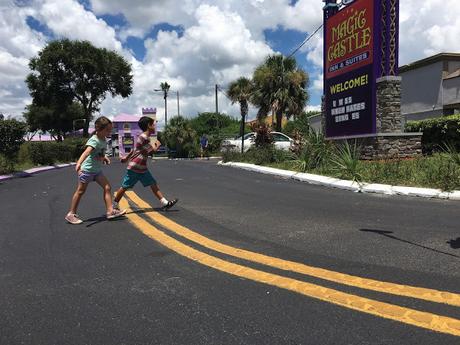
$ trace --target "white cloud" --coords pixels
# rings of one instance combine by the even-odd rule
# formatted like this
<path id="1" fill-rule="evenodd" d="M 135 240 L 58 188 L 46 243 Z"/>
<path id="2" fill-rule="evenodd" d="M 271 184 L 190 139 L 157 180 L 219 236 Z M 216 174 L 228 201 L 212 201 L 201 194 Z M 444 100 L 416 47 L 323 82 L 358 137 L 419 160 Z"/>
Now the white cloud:
<path id="1" fill-rule="evenodd" d="M 460 52 L 460 25 L 458 1 L 454 0 L 427 0 L 421 1 L 411 0 L 401 1 L 400 8 L 400 64 L 405 64 L 442 52 Z"/>
<path id="2" fill-rule="evenodd" d="M 196 9 L 194 16 L 196 24 L 186 29 L 181 37 L 175 32 L 168 32 L 160 31 L 156 39 L 146 39 L 145 44 L 147 54 L 143 62 L 134 64 L 134 89 L 133 96 L 124 104 L 129 104 L 138 112 L 142 106 L 157 106 L 158 114 L 162 114 L 164 110 L 161 93 L 154 94 L 153 89 L 158 88 L 161 82 L 166 81 L 171 85 L 171 95 L 168 103 L 175 103 L 174 91 L 178 90 L 182 100 L 181 113 L 192 117 L 199 112 L 213 111 L 215 107 L 214 92 L 215 84 L 226 85 L 242 75 L 250 76 L 254 68 L 272 51 L 264 42 L 255 40 L 239 15 L 234 12 L 221 10 L 215 6 L 201 5 Z M 220 112 L 234 107 L 230 106 L 224 95 L 220 94 Z M 175 105 L 170 110 L 172 115 L 177 113 Z M 160 127 L 162 124 L 162 115 L 160 115 Z M 106 101 L 107 105 L 114 102 Z"/>
<path id="3" fill-rule="evenodd" d="M 91 41 L 96 47 L 102 47 L 120 52 L 122 51 L 121 44 L 116 38 L 115 30 L 104 21 L 96 18 L 94 14 L 85 10 L 83 6 L 73 0 L 45 0 L 42 5 L 37 7 L 37 18 L 48 26 L 56 36 L 61 37 L 78 40 L 86 40 Z"/>
<path id="4" fill-rule="evenodd" d="M 26 23 L 26 18 L 36 12 L 31 8 L 16 7 L 11 3 L 3 4 L 0 5 L 0 76 L 1 81 L 0 86 L 0 113 L 16 116 L 21 116 L 25 106 L 30 102 L 27 88 L 24 82 L 29 71 L 28 66 L 29 59 L 37 53 L 45 45 L 45 38 L 41 34 L 31 31 Z"/>

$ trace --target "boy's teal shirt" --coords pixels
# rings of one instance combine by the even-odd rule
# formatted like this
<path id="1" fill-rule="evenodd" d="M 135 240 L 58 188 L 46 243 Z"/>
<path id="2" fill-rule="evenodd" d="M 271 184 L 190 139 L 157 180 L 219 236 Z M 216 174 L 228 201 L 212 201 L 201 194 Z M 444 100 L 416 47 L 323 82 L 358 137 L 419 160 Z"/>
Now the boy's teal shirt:
<path id="1" fill-rule="evenodd" d="M 82 164 L 81 169 L 83 171 L 91 173 L 96 173 L 102 170 L 103 158 L 104 160 L 106 145 L 106 139 L 100 139 L 96 136 L 98 135 L 94 135 L 87 141 L 86 146 L 90 146 L 94 148 L 93 149 L 88 157 L 84 161 Z"/>

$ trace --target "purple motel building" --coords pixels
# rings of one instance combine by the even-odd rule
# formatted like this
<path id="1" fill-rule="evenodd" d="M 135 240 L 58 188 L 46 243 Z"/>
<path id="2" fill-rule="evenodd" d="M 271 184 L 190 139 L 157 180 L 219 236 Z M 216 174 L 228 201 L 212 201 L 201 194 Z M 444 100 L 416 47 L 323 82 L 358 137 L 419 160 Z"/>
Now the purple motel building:
<path id="1" fill-rule="evenodd" d="M 134 148 L 137 138 L 142 132 L 138 125 L 138 121 L 141 117 L 141 115 L 137 115 L 122 113 L 123 114 L 116 115 L 112 121 L 113 123 L 113 127 L 110 146 L 112 151 L 112 155 L 124 155 L 130 152 Z M 156 120 L 156 108 L 142 108 L 142 116 L 148 116 Z M 155 132 L 154 136 L 156 136 Z"/>

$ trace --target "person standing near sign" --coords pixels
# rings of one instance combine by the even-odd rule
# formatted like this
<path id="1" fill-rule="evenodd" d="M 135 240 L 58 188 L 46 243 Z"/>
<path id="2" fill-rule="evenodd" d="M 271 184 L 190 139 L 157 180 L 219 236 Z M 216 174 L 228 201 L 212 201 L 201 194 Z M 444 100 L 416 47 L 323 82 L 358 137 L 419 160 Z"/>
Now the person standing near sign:
<path id="1" fill-rule="evenodd" d="M 207 153 L 208 145 L 208 139 L 206 135 L 204 134 L 203 134 L 200 139 L 200 149 L 201 159 L 203 159 L 204 154 L 207 158 L 209 161 L 208 151 Z"/>

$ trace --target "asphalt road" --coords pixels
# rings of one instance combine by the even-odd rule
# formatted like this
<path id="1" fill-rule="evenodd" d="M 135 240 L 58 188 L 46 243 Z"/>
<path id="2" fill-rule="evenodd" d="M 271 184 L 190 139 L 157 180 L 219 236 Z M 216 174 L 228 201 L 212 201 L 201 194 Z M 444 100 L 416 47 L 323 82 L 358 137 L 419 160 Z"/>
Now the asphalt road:
<path id="1" fill-rule="evenodd" d="M 283 344 L 460 344 L 460 305 L 445 302 L 460 297 L 460 249 L 459 202 L 353 193 L 216 165 L 216 161 L 163 161 L 150 163 L 150 168 L 168 198 L 179 197 L 180 203 L 169 212 L 161 212 L 150 190 L 137 185 L 129 201 L 133 211 L 121 220 L 106 222 L 100 188 L 93 183 L 83 198 L 79 211 L 85 222 L 77 227 L 64 222 L 76 181 L 75 173 L 70 167 L 10 181 L 0 184 L 0 344 Z M 121 180 L 125 167 L 116 162 L 104 170 L 115 190 Z M 388 286 L 379 282 L 399 284 L 401 291 L 412 291 L 410 287 L 431 289 L 425 292 L 414 289 L 413 296 L 374 290 L 371 286 Z M 291 261 L 290 267 L 309 268 L 311 275 L 276 266 L 276 258 Z M 343 280 L 356 283 L 345 284 L 334 279 L 340 272 L 348 275 Z M 439 295 L 442 301 L 429 300 L 431 295 Z M 190 232 L 187 239 L 176 231 Z M 139 199 L 148 203 L 150 207 L 141 207 Z M 319 268 L 329 270 L 321 278 Z M 370 284 L 361 278 L 373 279 Z"/>

